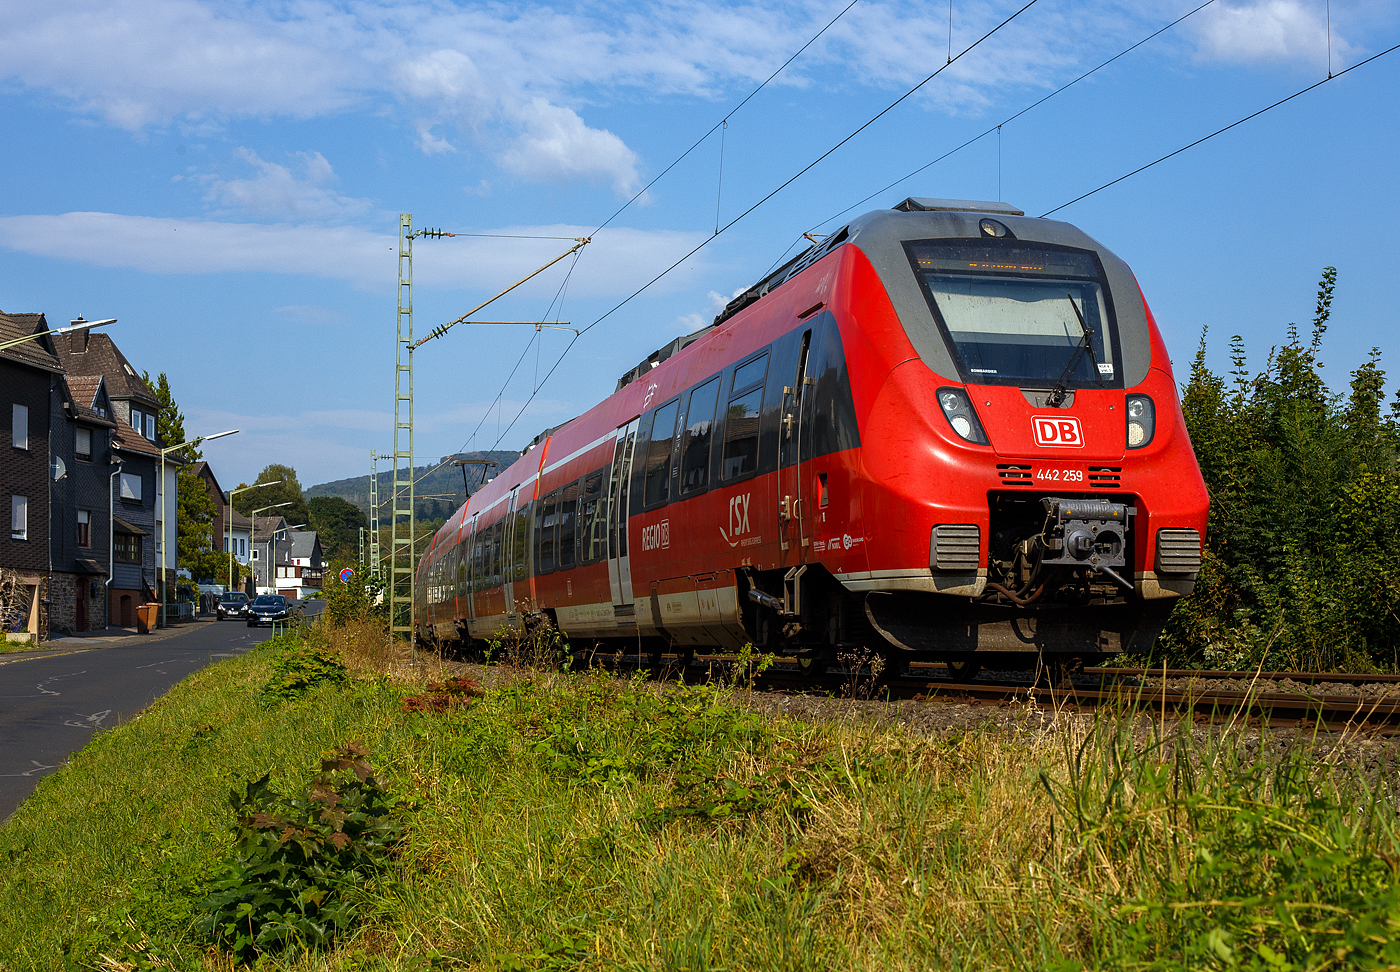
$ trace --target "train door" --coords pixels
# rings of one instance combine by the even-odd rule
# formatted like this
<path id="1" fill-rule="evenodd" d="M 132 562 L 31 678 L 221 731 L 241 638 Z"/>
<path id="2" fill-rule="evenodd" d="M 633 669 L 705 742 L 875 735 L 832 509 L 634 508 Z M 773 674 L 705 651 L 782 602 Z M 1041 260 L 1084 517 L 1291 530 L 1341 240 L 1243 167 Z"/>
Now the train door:
<path id="1" fill-rule="evenodd" d="M 633 457 L 639 421 L 635 420 L 618 429 L 610 478 L 608 500 L 609 558 L 609 574 L 612 602 L 615 607 L 633 604 L 633 598 L 627 530 L 629 504 L 628 499 Z"/>
<path id="2" fill-rule="evenodd" d="M 808 390 L 816 381 L 807 374 L 812 331 L 803 331 L 793 386 L 784 385 L 779 420 L 779 467 L 777 479 L 778 529 L 781 557 L 784 563 L 797 563 L 803 560 L 810 541 L 808 533 L 809 503 L 804 493 L 801 463 L 805 435 L 810 435 L 809 422 L 804 421 L 807 411 Z"/>
<path id="3" fill-rule="evenodd" d="M 502 574 L 504 601 L 504 612 L 513 621 L 516 613 L 514 594 L 514 582 L 516 578 L 515 562 L 516 558 L 516 534 L 519 527 L 516 521 L 515 510 L 518 492 L 518 488 L 511 491 L 503 520 L 504 526 L 503 548 L 500 555 L 503 562 Z"/>

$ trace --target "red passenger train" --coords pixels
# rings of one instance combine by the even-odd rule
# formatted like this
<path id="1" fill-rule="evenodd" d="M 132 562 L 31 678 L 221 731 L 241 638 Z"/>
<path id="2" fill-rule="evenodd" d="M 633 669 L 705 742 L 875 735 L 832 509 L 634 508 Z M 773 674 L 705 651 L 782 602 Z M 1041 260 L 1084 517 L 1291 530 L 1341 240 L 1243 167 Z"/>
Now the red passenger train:
<path id="1" fill-rule="evenodd" d="M 707 327 L 659 350 L 619 380 L 616 393 L 581 416 L 546 432 L 444 524 L 419 564 L 414 624 L 436 639 L 479 639 L 547 617 L 576 643 L 598 641 L 647 653 L 734 650 L 748 644 L 821 668 L 840 651 L 867 648 L 895 659 L 942 659 L 964 678 L 982 666 L 1024 665 L 1033 654 L 1053 662 L 1149 648 L 1178 598 L 1191 592 L 1199 569 L 1208 498 L 1186 430 L 1166 349 L 1133 274 L 1119 258 L 1069 223 L 1032 218 L 1003 203 L 912 199 L 855 220 L 741 294 Z"/>

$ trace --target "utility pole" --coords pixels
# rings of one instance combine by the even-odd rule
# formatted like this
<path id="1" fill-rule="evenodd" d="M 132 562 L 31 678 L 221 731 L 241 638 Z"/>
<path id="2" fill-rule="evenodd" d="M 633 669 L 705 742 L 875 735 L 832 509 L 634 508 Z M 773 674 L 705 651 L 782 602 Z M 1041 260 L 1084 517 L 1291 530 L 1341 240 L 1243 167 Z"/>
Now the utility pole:
<path id="1" fill-rule="evenodd" d="M 389 556 L 390 635 L 407 634 L 411 650 L 416 650 L 413 616 L 416 563 L 414 555 L 416 526 L 414 506 L 413 377 L 412 258 L 413 236 L 411 214 L 400 215 L 398 305 L 396 323 L 396 346 L 392 490 L 390 506 L 391 540 Z"/>
<path id="2" fill-rule="evenodd" d="M 371 450 L 370 454 L 371 462 L 371 471 L 369 487 L 369 503 L 370 507 L 369 516 L 370 529 L 369 546 L 369 573 L 373 576 L 378 576 L 380 572 L 380 533 L 379 514 L 380 502 L 378 496 L 377 464 L 378 458 L 376 451 Z"/>

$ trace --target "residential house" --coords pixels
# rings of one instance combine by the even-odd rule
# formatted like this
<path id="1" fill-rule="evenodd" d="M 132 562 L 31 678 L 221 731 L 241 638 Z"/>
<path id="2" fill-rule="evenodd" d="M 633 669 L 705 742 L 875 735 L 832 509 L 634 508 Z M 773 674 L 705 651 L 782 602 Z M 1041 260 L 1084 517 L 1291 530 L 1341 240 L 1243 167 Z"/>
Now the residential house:
<path id="1" fill-rule="evenodd" d="M 42 335 L 0 351 L 0 497 L 0 518 L 8 514 L 7 528 L 0 528 L 0 595 L 5 616 L 0 622 L 7 632 L 28 632 L 35 641 L 48 637 L 48 597 L 50 500 L 49 496 L 51 399 L 62 378 L 62 369 L 43 313 L 0 314 L 0 343 L 35 334 Z"/>
<path id="2" fill-rule="evenodd" d="M 277 588 L 280 593 L 301 599 L 318 595 L 322 587 L 324 567 L 320 542 L 316 531 L 294 531 L 290 532 L 291 543 L 289 547 L 287 564 L 278 566 Z"/>
<path id="3" fill-rule="evenodd" d="M 252 594 L 254 586 L 250 568 L 252 525 L 250 518 L 240 513 L 229 505 L 227 511 L 227 534 L 223 543 L 225 553 L 232 551 L 235 561 L 243 566 L 243 583 L 247 593 Z"/>
<path id="4" fill-rule="evenodd" d="M 256 594 L 278 594 L 277 581 L 283 568 L 289 564 L 289 552 L 291 545 L 286 517 L 281 516 L 254 516 L 250 546 L 252 553 L 252 565 Z"/>
<path id="5" fill-rule="evenodd" d="M 112 492 L 113 564 L 107 614 L 112 624 L 131 627 L 135 622 L 136 606 L 157 599 L 159 569 L 163 566 L 167 579 L 173 581 L 177 552 L 175 540 L 178 501 L 175 480 L 179 464 L 173 457 L 167 461 L 164 485 L 159 482 L 161 467 L 157 420 L 161 405 L 147 384 L 131 365 L 109 335 L 83 330 L 53 339 L 61 366 L 71 376 L 102 378 L 115 426 L 112 433 L 113 457 L 120 466 L 111 480 Z M 165 509 L 169 522 L 160 522 L 162 490 L 168 498 Z"/>
<path id="6" fill-rule="evenodd" d="M 117 467 L 113 462 L 112 434 L 116 427 L 103 377 L 66 376 L 59 379 L 52 397 L 50 444 L 55 477 L 50 484 L 51 511 L 50 532 L 50 629 L 55 632 L 79 632 L 108 626 L 107 595 L 112 564 L 114 525 L 111 500 L 112 480 Z"/>

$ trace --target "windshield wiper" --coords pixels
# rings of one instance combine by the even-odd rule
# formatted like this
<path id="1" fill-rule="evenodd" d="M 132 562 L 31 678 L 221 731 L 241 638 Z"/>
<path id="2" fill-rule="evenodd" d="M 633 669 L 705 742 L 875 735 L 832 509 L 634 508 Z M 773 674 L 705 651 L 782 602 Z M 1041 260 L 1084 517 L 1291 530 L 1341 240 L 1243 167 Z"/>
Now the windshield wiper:
<path id="1" fill-rule="evenodd" d="M 1093 331 L 1089 328 L 1072 295 L 1066 294 L 1082 331 L 1081 337 L 1064 371 L 1053 387 L 1045 403 L 1050 407 L 1060 407 L 1068 391 L 1067 380 L 1077 366 L 1078 361 L 1083 353 L 1087 350 L 1094 368 L 1095 374 L 1100 384 L 1103 385 L 1103 377 L 1098 367 L 1097 359 L 1092 346 Z"/>

